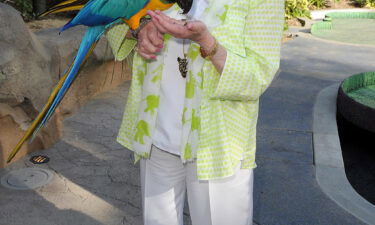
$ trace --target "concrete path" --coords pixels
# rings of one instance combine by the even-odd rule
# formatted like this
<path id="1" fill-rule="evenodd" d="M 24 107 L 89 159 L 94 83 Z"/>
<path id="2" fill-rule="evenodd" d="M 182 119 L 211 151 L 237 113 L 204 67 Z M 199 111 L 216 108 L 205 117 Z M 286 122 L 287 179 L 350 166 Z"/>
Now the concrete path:
<path id="1" fill-rule="evenodd" d="M 64 138 L 52 148 L 41 152 L 50 157 L 50 163 L 39 166 L 31 164 L 26 157 L 5 169 L 10 170 L 21 167 L 41 167 L 50 169 L 56 172 L 53 181 L 44 187 L 28 191 L 16 191 L 0 187 L 0 225 L 113 225 L 128 224 L 141 225 L 141 216 L 139 178 L 138 167 L 133 165 L 130 152 L 125 150 L 115 142 L 115 137 L 122 114 L 123 107 L 129 83 L 119 89 L 98 96 L 86 105 L 75 115 L 64 121 Z"/>
<path id="2" fill-rule="evenodd" d="M 375 70 L 375 65 L 369 60 L 375 56 L 375 48 L 344 45 L 318 40 L 307 36 L 301 36 L 284 44 L 282 51 L 281 73 L 262 98 L 258 132 L 257 168 L 255 172 L 254 203 L 254 221 L 260 225 L 359 225 L 363 223 L 337 205 L 324 194 L 316 182 L 315 176 L 312 137 L 312 118 L 315 99 L 320 90 L 352 74 L 365 71 Z M 13 169 L 28 167 L 42 167 L 55 171 L 54 179 L 50 184 L 34 190 L 22 191 L 11 190 L 0 186 L 0 225 L 118 225 L 122 224 L 135 225 L 142 224 L 138 165 L 133 165 L 131 153 L 123 149 L 115 140 L 129 85 L 128 83 L 118 89 L 103 94 L 93 99 L 76 114 L 64 121 L 65 126 L 63 139 L 52 148 L 41 152 L 51 157 L 51 161 L 47 165 L 38 166 L 31 164 L 26 157 L 0 171 L 0 176 Z M 190 224 L 187 211 L 185 217 L 186 224 Z"/>
<path id="3" fill-rule="evenodd" d="M 344 161 L 343 154 L 345 147 L 341 148 L 339 133 L 336 120 L 337 114 L 336 106 L 338 90 L 341 83 L 336 83 L 323 89 L 318 95 L 314 106 L 313 135 L 314 155 L 315 177 L 321 189 L 334 201 L 343 208 L 367 224 L 375 225 L 375 206 L 356 192 L 347 177 L 345 167 L 355 167 L 347 164 L 347 160 Z M 355 173 L 363 178 L 363 170 Z"/>
<path id="4" fill-rule="evenodd" d="M 282 50 L 281 73 L 261 99 L 260 119 L 258 126 L 258 140 L 257 159 L 258 167 L 255 172 L 255 201 L 254 218 L 257 223 L 268 225 L 288 224 L 309 225 L 358 225 L 363 223 L 337 205 L 324 194 L 318 185 L 315 176 L 312 136 L 313 109 L 317 94 L 324 88 L 340 81 L 353 74 L 365 71 L 375 71 L 375 65 L 372 60 L 375 56 L 375 48 L 347 45 L 319 40 L 308 35 L 299 34 L 299 37 L 284 44 Z"/>

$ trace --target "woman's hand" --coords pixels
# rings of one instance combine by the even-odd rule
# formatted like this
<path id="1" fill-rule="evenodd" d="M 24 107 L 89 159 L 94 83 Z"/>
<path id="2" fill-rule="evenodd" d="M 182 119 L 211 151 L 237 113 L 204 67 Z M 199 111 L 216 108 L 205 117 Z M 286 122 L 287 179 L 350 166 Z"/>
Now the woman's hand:
<path id="1" fill-rule="evenodd" d="M 189 39 L 199 44 L 201 48 L 211 53 L 215 48 L 216 42 L 215 38 L 211 35 L 206 26 L 202 21 L 186 21 L 173 19 L 167 16 L 159 11 L 148 11 L 148 13 L 152 18 L 153 23 L 162 34 L 166 33 L 171 35 L 177 38 L 184 39 Z M 213 54 L 210 59 L 217 71 L 221 74 L 224 68 L 227 56 L 227 52 L 225 48 L 218 43 L 216 53 Z"/>
<path id="2" fill-rule="evenodd" d="M 159 11 L 149 11 L 148 14 L 152 17 L 152 21 L 161 33 L 166 33 L 171 35 L 177 38 L 185 39 L 189 39 L 199 44 L 204 48 L 210 48 L 214 43 L 214 38 L 209 32 L 206 26 L 203 22 L 199 21 L 186 21 L 173 19 L 167 16 Z"/>
<path id="3" fill-rule="evenodd" d="M 155 59 L 158 52 L 160 52 L 163 47 L 164 41 L 163 34 L 158 30 L 153 21 L 151 21 L 143 27 L 138 34 L 137 52 L 143 57 L 147 59 Z"/>

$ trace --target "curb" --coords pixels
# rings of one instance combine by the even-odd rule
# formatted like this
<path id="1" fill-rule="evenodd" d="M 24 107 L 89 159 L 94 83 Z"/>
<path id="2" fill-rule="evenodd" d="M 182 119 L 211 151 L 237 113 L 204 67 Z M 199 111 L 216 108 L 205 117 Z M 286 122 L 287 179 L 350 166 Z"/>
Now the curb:
<path id="1" fill-rule="evenodd" d="M 353 8 L 349 9 L 339 9 L 323 10 L 319 10 L 311 11 L 311 16 L 312 20 L 320 20 L 324 19 L 326 14 L 328 13 L 337 12 L 371 12 L 375 12 L 375 10 L 371 9 L 364 9 L 356 8 Z"/>
<path id="2" fill-rule="evenodd" d="M 311 27 L 311 31 L 310 29 L 311 34 L 316 35 L 321 31 L 329 30 L 333 29 L 333 22 L 331 22 L 335 19 L 375 19 L 375 13 L 374 11 L 364 12 L 353 12 L 347 11 L 349 12 L 330 12 L 325 14 L 325 18 L 321 21 L 312 24 Z"/>
<path id="3" fill-rule="evenodd" d="M 316 179 L 323 192 L 336 203 L 358 219 L 370 225 L 375 225 L 375 206 L 368 202 L 353 189 L 346 177 L 344 165 L 338 133 L 336 121 L 336 102 L 337 94 L 340 83 L 337 83 L 322 90 L 318 95 L 314 106 L 313 119 L 313 135 L 314 161 L 316 172 Z"/>

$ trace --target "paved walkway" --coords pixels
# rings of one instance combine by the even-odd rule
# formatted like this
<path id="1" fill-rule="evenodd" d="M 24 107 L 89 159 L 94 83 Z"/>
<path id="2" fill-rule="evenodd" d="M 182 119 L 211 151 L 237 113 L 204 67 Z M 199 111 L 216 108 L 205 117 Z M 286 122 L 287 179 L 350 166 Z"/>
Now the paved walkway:
<path id="1" fill-rule="evenodd" d="M 281 73 L 262 98 L 258 135 L 258 152 L 257 159 L 258 167 L 255 171 L 254 210 L 254 221 L 260 225 L 357 225 L 364 224 L 334 203 L 322 192 L 315 179 L 312 137 L 312 112 L 316 95 L 324 88 L 352 74 L 365 71 L 375 70 L 375 65 L 369 60 L 375 56 L 375 48 L 336 44 L 302 36 L 284 44 L 282 51 Z M 52 148 L 42 153 L 51 157 L 51 161 L 46 165 L 39 166 L 56 171 L 53 182 L 43 188 L 27 191 L 14 191 L 0 186 L 0 225 L 136 225 L 141 224 L 140 194 L 138 165 L 133 165 L 131 154 L 114 141 L 122 115 L 123 107 L 129 83 L 117 89 L 103 94 L 93 99 L 76 114 L 65 121 L 64 138 Z M 12 169 L 35 166 L 28 162 L 28 156 L 0 171 L 1 175 Z M 187 216 L 185 216 L 186 224 L 190 224 Z"/>
<path id="2" fill-rule="evenodd" d="M 358 225 L 363 223 L 339 207 L 323 193 L 317 183 L 315 176 L 312 136 L 313 108 L 317 94 L 326 87 L 341 81 L 346 77 L 359 72 L 375 70 L 375 65 L 372 60 L 375 56 L 375 48 L 346 45 L 323 41 L 306 34 L 284 44 L 282 50 L 281 73 L 268 90 L 262 97 L 261 104 L 258 138 L 257 160 L 258 166 L 255 173 L 255 205 L 254 218 L 257 223 L 267 225 L 287 224 L 310 225 Z"/>

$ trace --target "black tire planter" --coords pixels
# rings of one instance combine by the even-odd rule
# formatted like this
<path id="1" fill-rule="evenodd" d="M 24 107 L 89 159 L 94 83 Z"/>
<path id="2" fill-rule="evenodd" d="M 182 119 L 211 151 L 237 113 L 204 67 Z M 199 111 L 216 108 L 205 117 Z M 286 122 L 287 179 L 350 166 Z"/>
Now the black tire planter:
<path id="1" fill-rule="evenodd" d="M 375 109 L 372 105 L 366 104 L 360 102 L 356 99 L 348 95 L 349 92 L 358 89 L 367 85 L 375 85 L 375 72 L 371 72 L 367 73 L 363 73 L 354 75 L 348 78 L 342 82 L 338 91 L 337 102 L 337 112 L 341 114 L 345 119 L 357 126 L 371 132 L 375 132 Z M 350 85 L 354 78 L 355 85 L 351 86 Z"/>

